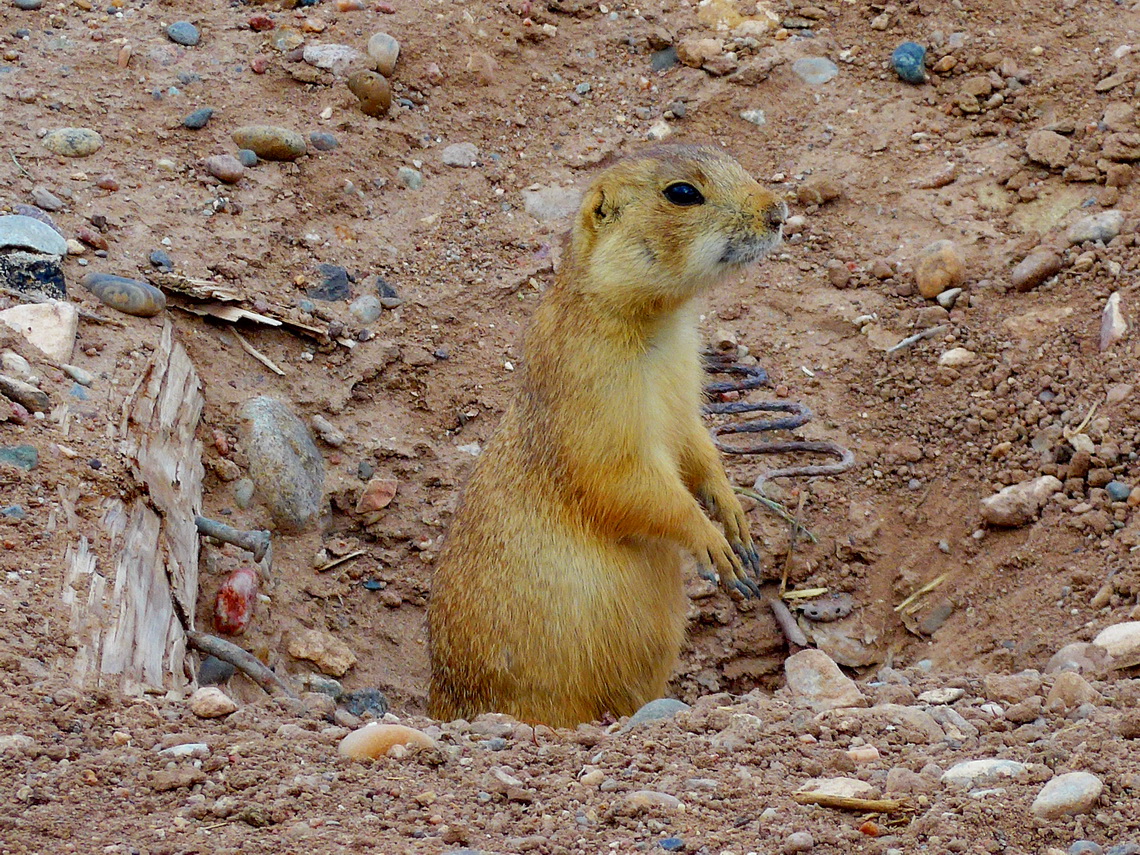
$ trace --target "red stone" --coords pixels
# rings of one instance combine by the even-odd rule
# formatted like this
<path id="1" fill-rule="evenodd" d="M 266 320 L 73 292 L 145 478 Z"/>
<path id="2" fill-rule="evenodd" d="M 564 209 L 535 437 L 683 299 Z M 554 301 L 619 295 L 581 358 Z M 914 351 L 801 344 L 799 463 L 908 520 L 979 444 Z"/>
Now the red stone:
<path id="1" fill-rule="evenodd" d="M 248 21 L 249 29 L 260 32 L 271 30 L 275 27 L 275 22 L 269 15 L 262 13 L 251 15 Z"/>
<path id="2" fill-rule="evenodd" d="M 252 59 L 250 63 L 250 67 L 253 72 L 257 74 L 264 74 L 268 67 L 269 61 L 267 57 L 261 56 L 257 56 Z"/>
<path id="3" fill-rule="evenodd" d="M 219 589 L 216 597 L 214 623 L 216 631 L 230 635 L 240 635 L 246 630 L 252 619 L 258 596 L 258 578 L 256 570 L 248 565 L 243 565 L 231 573 Z"/>

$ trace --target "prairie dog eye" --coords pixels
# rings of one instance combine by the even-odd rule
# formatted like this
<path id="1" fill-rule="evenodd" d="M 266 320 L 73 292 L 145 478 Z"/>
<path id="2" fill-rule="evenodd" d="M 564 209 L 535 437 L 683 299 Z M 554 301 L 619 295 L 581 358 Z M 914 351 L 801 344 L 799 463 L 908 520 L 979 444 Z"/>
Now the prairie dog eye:
<path id="1" fill-rule="evenodd" d="M 691 184 L 684 182 L 677 182 L 667 186 L 663 192 L 664 197 L 673 204 L 684 207 L 703 204 L 705 200 L 700 191 Z"/>

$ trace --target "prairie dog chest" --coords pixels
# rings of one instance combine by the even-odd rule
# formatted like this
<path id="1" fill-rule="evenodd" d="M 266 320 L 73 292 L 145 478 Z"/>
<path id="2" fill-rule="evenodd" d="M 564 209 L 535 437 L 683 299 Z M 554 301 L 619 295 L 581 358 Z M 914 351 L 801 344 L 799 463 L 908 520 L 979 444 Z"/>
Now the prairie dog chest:
<path id="1" fill-rule="evenodd" d="M 701 372 L 695 316 L 687 311 L 679 312 L 658 330 L 641 360 L 641 380 L 646 428 L 658 434 L 672 450 L 673 440 L 681 425 L 688 425 L 699 416 L 701 397 Z"/>

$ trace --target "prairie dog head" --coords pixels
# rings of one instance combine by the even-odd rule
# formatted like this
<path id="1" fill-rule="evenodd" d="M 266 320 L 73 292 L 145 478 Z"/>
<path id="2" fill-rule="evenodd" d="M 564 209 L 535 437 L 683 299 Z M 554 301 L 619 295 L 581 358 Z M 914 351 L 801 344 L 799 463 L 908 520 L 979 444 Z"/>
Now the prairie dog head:
<path id="1" fill-rule="evenodd" d="M 666 305 L 683 302 L 734 270 L 758 260 L 780 242 L 788 208 L 775 194 L 758 184 L 730 155 L 712 147 L 662 146 L 620 162 L 602 172 L 588 188 L 576 220 L 571 245 L 571 260 L 579 287 L 622 304 Z"/>

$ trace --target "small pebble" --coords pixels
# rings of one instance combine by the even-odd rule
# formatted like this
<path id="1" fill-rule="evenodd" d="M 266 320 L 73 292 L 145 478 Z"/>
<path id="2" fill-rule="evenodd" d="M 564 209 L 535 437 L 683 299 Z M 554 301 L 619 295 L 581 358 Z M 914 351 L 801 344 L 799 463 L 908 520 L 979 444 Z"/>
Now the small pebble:
<path id="1" fill-rule="evenodd" d="M 1124 220 L 1124 213 L 1119 210 L 1108 210 L 1084 217 L 1071 225 L 1066 234 L 1068 241 L 1072 245 L 1088 242 L 1099 242 L 1107 243 L 1119 234 L 1123 226 Z"/>
<path id="2" fill-rule="evenodd" d="M 259 157 L 267 160 L 292 161 L 306 154 L 307 148 L 304 138 L 299 134 L 283 127 L 263 125 L 252 125 L 238 128 L 230 136 L 240 149 L 247 149 L 252 151 Z"/>
<path id="3" fill-rule="evenodd" d="M 258 162 L 258 157 L 257 153 L 249 149 L 242 148 L 237 153 L 237 157 L 242 166 L 247 167 L 247 168 L 256 166 Z"/>
<path id="4" fill-rule="evenodd" d="M 383 307 L 379 298 L 372 295 L 362 295 L 350 303 L 349 309 L 362 323 L 367 324 L 373 323 L 380 317 Z"/>
<path id="5" fill-rule="evenodd" d="M 245 168 L 239 160 L 232 155 L 222 154 L 208 157 L 204 164 L 206 170 L 210 175 L 227 184 L 235 184 L 243 177 Z"/>
<path id="6" fill-rule="evenodd" d="M 418 190 L 422 188 L 424 181 L 424 175 L 419 171 L 407 166 L 402 166 L 397 170 L 396 181 L 411 190 Z"/>
<path id="7" fill-rule="evenodd" d="M 385 77 L 391 77 L 398 59 L 400 48 L 399 42 L 386 32 L 377 32 L 369 40 L 367 46 L 367 53 L 374 62 L 376 71 Z"/>
<path id="8" fill-rule="evenodd" d="M 269 14 L 259 13 L 251 16 L 247 22 L 250 29 L 256 32 L 262 32 L 270 30 L 275 27 L 275 23 L 273 19 Z"/>
<path id="9" fill-rule="evenodd" d="M 223 661 L 213 656 L 207 656 L 202 662 L 198 674 L 198 683 L 202 686 L 209 686 L 223 683 L 233 676 L 236 670 L 232 664 Z"/>
<path id="10" fill-rule="evenodd" d="M 766 115 L 764 109 L 754 108 L 740 112 L 740 118 L 750 123 L 758 126 L 762 126 L 766 124 Z"/>
<path id="11" fill-rule="evenodd" d="M 80 283 L 105 304 L 124 313 L 142 317 L 152 317 L 164 311 L 166 304 L 165 295 L 158 289 L 146 282 L 102 273 L 88 273 Z"/>
<path id="12" fill-rule="evenodd" d="M 330 151 L 339 147 L 339 143 L 337 139 L 333 134 L 325 132 L 311 132 L 309 138 L 309 143 L 315 149 L 321 151 Z"/>
<path id="13" fill-rule="evenodd" d="M 947 289 L 957 286 L 963 281 L 965 273 L 964 261 L 956 245 L 951 240 L 939 240 L 922 249 L 915 263 L 915 280 L 919 292 L 928 299 L 934 298 Z"/>
<path id="14" fill-rule="evenodd" d="M 200 40 L 200 33 L 197 27 L 191 23 L 186 21 L 180 21 L 171 24 L 166 29 L 166 35 L 171 41 L 184 46 L 196 46 Z"/>
<path id="15" fill-rule="evenodd" d="M 35 205 L 44 210 L 51 212 L 59 211 L 65 207 L 65 203 L 58 197 L 46 188 L 41 186 L 37 186 L 32 189 L 31 194 L 32 199 Z"/>
<path id="16" fill-rule="evenodd" d="M 217 687 L 201 687 L 189 698 L 189 707 L 196 716 L 203 718 L 216 718 L 228 715 L 237 709 L 236 703 Z"/>
<path id="17" fill-rule="evenodd" d="M 1122 482 L 1113 480 L 1104 487 L 1112 501 L 1119 502 L 1127 501 L 1132 489 L 1126 484 Z"/>
<path id="18" fill-rule="evenodd" d="M 214 108 L 205 107 L 197 110 L 186 116 L 183 121 L 183 126 L 188 129 L 196 130 L 204 128 L 208 123 L 214 112 Z"/>
<path id="19" fill-rule="evenodd" d="M 104 141 L 100 134 L 93 130 L 85 128 L 62 128 L 50 132 L 43 138 L 42 143 L 44 147 L 56 154 L 67 157 L 85 157 L 95 153 L 102 148 Z"/>
<path id="20" fill-rule="evenodd" d="M 162 272 L 169 272 L 174 269 L 174 265 L 169 255 L 165 252 L 161 250 L 155 250 L 149 254 L 148 259 L 151 265 Z"/>
<path id="21" fill-rule="evenodd" d="M 338 751 L 341 756 L 354 760 L 374 759 L 387 755 L 392 748 L 397 745 L 421 748 L 433 748 L 436 742 L 420 731 L 402 725 L 373 723 L 347 735 L 340 743 Z"/>
<path id="22" fill-rule="evenodd" d="M 926 82 L 925 61 L 926 51 L 924 47 L 914 42 L 905 42 L 896 48 L 891 57 L 891 63 L 894 70 L 903 81 L 913 84 L 921 84 Z"/>
<path id="23" fill-rule="evenodd" d="M 816 86 L 826 83 L 838 75 L 838 68 L 836 64 L 825 58 L 819 57 L 809 57 L 796 60 L 792 65 L 793 72 L 809 85 Z"/>
<path id="24" fill-rule="evenodd" d="M 480 153 L 474 143 L 466 142 L 449 145 L 443 149 L 441 156 L 442 161 L 445 165 L 455 167 L 471 167 L 476 165 Z"/>
<path id="25" fill-rule="evenodd" d="M 327 43 L 325 44 L 312 44 L 304 47 L 302 55 L 305 62 L 317 68 L 327 70 L 338 76 L 342 76 L 351 69 L 359 69 L 363 66 L 367 66 L 368 60 L 363 53 L 352 47 L 344 44 Z"/>
<path id="26" fill-rule="evenodd" d="M 791 834 L 786 838 L 781 852 L 788 854 L 810 852 L 814 847 L 814 839 L 810 833 L 805 831 L 799 831 Z"/>
<path id="27" fill-rule="evenodd" d="M 382 277 L 377 276 L 376 284 L 376 288 L 380 298 L 382 306 L 386 309 L 394 309 L 401 305 L 403 301 L 394 287 Z"/>
<path id="28" fill-rule="evenodd" d="M 380 718 L 387 713 L 389 705 L 385 696 L 380 690 L 373 688 L 367 688 L 346 693 L 342 696 L 341 701 L 342 707 L 355 716 L 362 717 L 368 712 L 376 718 Z"/>
<path id="29" fill-rule="evenodd" d="M 392 99 L 390 86 L 386 78 L 377 72 L 369 71 L 359 71 L 348 78 L 347 84 L 349 89 L 360 100 L 360 108 L 362 112 L 371 117 L 379 117 L 387 113 L 390 108 Z"/>
<path id="30" fill-rule="evenodd" d="M 43 4 L 43 0 L 13 0 L 15 6 L 19 9 L 29 11 L 40 9 Z"/>
<path id="31" fill-rule="evenodd" d="M 1093 841 L 1087 840 L 1078 840 L 1073 842 L 1067 850 L 1067 855 L 1103 855 L 1104 850 L 1101 846 Z"/>
<path id="32" fill-rule="evenodd" d="M 1062 258 L 1050 249 L 1038 248 L 1029 253 L 1014 269 L 1011 277 L 1014 288 L 1019 291 L 1024 292 L 1031 290 L 1058 273 L 1062 266 Z"/>
<path id="33" fill-rule="evenodd" d="M 96 186 L 103 190 L 116 191 L 120 188 L 120 184 L 113 174 L 106 173 L 100 176 L 96 181 Z"/>
<path id="34" fill-rule="evenodd" d="M 1031 810 L 1034 815 L 1047 819 L 1058 819 L 1065 816 L 1088 813 L 1094 809 L 1103 791 L 1103 784 L 1097 776 L 1087 772 L 1078 771 L 1057 775 L 1045 784 L 1031 805 Z"/>
<path id="35" fill-rule="evenodd" d="M 24 519 L 28 516 L 21 505 L 13 505 L 0 509 L 0 516 L 10 519 L 20 520 Z"/>
<path id="36" fill-rule="evenodd" d="M 659 845 L 662 850 L 671 852 L 676 851 L 681 851 L 684 847 L 684 843 L 681 837 L 669 837 L 660 841 Z"/>

